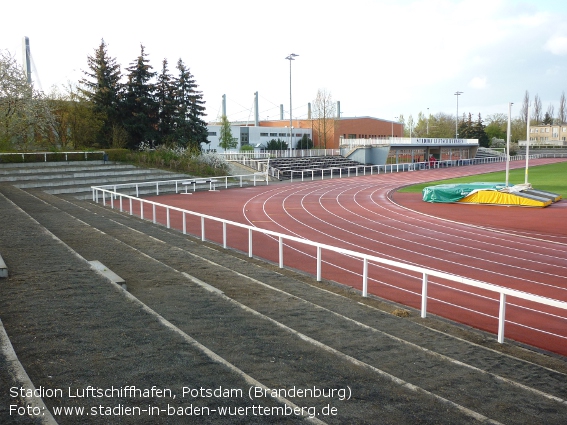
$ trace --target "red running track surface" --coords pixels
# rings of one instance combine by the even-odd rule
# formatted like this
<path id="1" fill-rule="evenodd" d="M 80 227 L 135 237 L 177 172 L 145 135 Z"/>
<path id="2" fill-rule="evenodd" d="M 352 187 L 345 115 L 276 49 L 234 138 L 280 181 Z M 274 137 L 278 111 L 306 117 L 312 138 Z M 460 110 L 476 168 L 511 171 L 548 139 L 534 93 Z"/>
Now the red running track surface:
<path id="1" fill-rule="evenodd" d="M 398 193 L 394 189 L 410 184 L 503 170 L 505 163 L 335 179 L 277 184 L 183 195 L 164 195 L 148 198 L 157 202 L 331 245 L 458 275 L 567 302 L 567 199 L 545 208 L 532 208 L 454 204 L 432 204 L 421 201 L 421 195 Z M 498 332 L 498 294 L 430 277 L 428 289 L 428 312 L 494 333 Z M 507 338 L 567 356 L 567 311 L 509 297 L 507 301 L 505 334 Z M 420 309 L 421 275 L 372 263 L 368 266 L 368 292 L 380 297 Z M 362 285 L 362 261 L 323 251 L 322 277 L 359 289 Z M 284 249 L 285 266 L 316 274 L 316 249 L 288 243 Z M 254 233 L 254 255 L 275 262 L 279 261 L 277 240 Z M 227 226 L 227 246 L 248 252 L 248 231 Z M 222 225 L 206 220 L 206 239 L 222 243 Z M 201 219 L 187 216 L 187 232 L 201 236 Z M 181 213 L 170 212 L 170 226 L 182 229 Z M 156 221 L 166 223 L 166 210 L 157 208 Z M 531 166 L 561 161 L 557 159 L 532 160 Z M 145 218 L 152 217 L 151 206 L 144 209 Z M 139 204 L 134 201 L 133 212 L 139 216 Z M 511 168 L 524 166 L 519 162 L 511 162 Z"/>

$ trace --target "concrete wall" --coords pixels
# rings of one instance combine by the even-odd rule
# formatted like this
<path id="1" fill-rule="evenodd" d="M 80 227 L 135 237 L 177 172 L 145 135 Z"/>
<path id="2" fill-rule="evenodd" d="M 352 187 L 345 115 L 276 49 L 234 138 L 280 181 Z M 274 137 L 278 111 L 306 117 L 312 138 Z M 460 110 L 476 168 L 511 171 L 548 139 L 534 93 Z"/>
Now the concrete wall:
<path id="1" fill-rule="evenodd" d="M 348 155 L 347 158 L 364 164 L 381 165 L 385 165 L 388 157 L 389 151 L 389 147 L 361 147 L 349 153 L 345 150 L 341 149 L 341 155 L 345 156 Z"/>

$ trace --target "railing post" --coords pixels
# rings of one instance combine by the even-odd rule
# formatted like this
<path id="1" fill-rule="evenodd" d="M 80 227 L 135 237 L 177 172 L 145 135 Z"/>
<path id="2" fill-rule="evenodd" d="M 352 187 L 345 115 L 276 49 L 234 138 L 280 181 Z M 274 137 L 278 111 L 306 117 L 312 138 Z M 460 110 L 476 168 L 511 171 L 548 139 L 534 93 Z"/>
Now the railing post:
<path id="1" fill-rule="evenodd" d="M 182 230 L 184 235 L 186 235 L 187 234 L 186 229 L 186 215 L 185 211 L 183 211 L 182 216 Z"/>
<path id="2" fill-rule="evenodd" d="M 283 240 L 282 236 L 279 236 L 278 242 L 279 252 L 279 267 L 280 269 L 284 267 L 283 254 Z"/>
<path id="3" fill-rule="evenodd" d="M 427 310 L 427 293 L 428 279 L 428 275 L 425 273 L 423 273 L 422 284 L 422 290 L 421 311 L 421 318 L 426 318 Z"/>
<path id="4" fill-rule="evenodd" d="M 205 219 L 202 215 L 201 220 L 201 240 L 204 241 L 205 241 Z"/>
<path id="5" fill-rule="evenodd" d="M 223 248 L 227 249 L 227 235 L 226 226 L 226 222 L 223 222 Z"/>
<path id="6" fill-rule="evenodd" d="M 144 219 L 144 204 L 143 200 L 140 200 L 140 205 L 141 213 L 140 218 L 143 219 Z"/>
<path id="7" fill-rule="evenodd" d="M 156 182 L 156 195 L 159 195 L 159 182 Z"/>
<path id="8" fill-rule="evenodd" d="M 321 247 L 319 246 L 317 246 L 317 281 L 321 281 Z"/>
<path id="9" fill-rule="evenodd" d="M 154 204 L 152 204 L 153 220 L 154 225 L 156 222 L 156 205 Z"/>
<path id="10" fill-rule="evenodd" d="M 136 197 L 139 197 L 139 188 L 137 183 L 136 186 Z"/>
<path id="11" fill-rule="evenodd" d="M 253 234 L 252 229 L 249 229 L 249 253 L 248 255 L 251 259 L 253 256 Z"/>
<path id="12" fill-rule="evenodd" d="M 129 198 L 129 207 L 130 215 L 133 215 L 133 211 L 132 198 Z"/>
<path id="13" fill-rule="evenodd" d="M 368 294 L 368 259 L 365 257 L 363 260 L 363 287 L 362 296 L 367 298 Z"/>
<path id="14" fill-rule="evenodd" d="M 504 293 L 500 293 L 499 319 L 498 328 L 498 342 L 500 343 L 504 343 L 504 335 L 505 321 L 506 299 L 506 294 Z"/>
<path id="15" fill-rule="evenodd" d="M 120 195 L 119 202 L 119 208 L 120 212 L 123 212 L 123 197 L 124 196 Z"/>
<path id="16" fill-rule="evenodd" d="M 170 226 L 170 210 L 168 206 L 166 209 L 166 226 L 169 230 Z"/>

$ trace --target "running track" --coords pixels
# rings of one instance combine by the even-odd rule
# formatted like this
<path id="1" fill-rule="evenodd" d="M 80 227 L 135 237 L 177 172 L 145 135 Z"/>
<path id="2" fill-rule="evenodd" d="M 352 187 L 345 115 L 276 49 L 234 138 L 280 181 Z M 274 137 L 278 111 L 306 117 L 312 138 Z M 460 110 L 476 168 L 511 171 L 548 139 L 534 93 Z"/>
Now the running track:
<path id="1" fill-rule="evenodd" d="M 480 173 L 504 170 L 505 163 L 378 175 L 277 184 L 211 192 L 197 192 L 192 195 L 163 195 L 149 199 L 158 202 L 328 244 L 466 277 L 567 302 L 567 199 L 544 209 L 494 206 L 430 204 L 417 200 L 415 195 L 395 193 L 395 189 L 404 185 Z M 498 295 L 485 291 L 430 277 L 428 292 L 428 312 L 493 333 L 497 333 Z M 567 356 L 567 311 L 508 297 L 506 313 L 506 337 Z M 420 309 L 421 275 L 376 264 L 368 264 L 368 292 L 380 297 Z M 323 252 L 322 277 L 359 289 L 362 285 L 362 262 L 354 259 Z M 286 245 L 284 252 L 285 265 L 314 274 L 316 267 L 316 251 L 299 245 Z M 254 255 L 278 262 L 278 243 L 269 237 L 254 234 Z M 227 226 L 228 246 L 248 252 L 248 235 L 246 231 Z M 222 243 L 222 229 L 220 224 L 206 222 L 206 239 Z M 200 235 L 200 218 L 187 218 L 187 232 Z M 182 229 L 181 217 L 171 213 L 171 227 Z M 532 160 L 531 166 L 560 161 L 556 159 Z M 157 210 L 157 222 L 166 223 L 165 212 Z M 510 168 L 523 167 L 524 163 L 512 162 Z M 146 206 L 144 217 L 151 217 L 151 208 Z"/>

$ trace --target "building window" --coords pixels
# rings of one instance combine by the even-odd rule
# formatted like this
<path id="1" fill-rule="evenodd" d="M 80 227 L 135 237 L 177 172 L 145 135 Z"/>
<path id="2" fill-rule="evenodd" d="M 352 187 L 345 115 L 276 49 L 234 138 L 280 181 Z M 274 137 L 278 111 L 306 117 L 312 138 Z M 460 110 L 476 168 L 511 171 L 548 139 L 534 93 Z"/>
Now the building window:
<path id="1" fill-rule="evenodd" d="M 278 135 L 278 133 L 270 133 L 269 136 L 272 137 L 277 137 Z"/>
<path id="2" fill-rule="evenodd" d="M 208 132 L 208 136 L 215 136 L 218 134 L 215 132 L 210 132 L 212 131 Z"/>
<path id="3" fill-rule="evenodd" d="M 260 136 L 263 137 L 269 137 L 269 133 L 260 133 Z"/>
<path id="4" fill-rule="evenodd" d="M 279 137 L 285 137 L 289 136 L 289 133 L 279 133 Z"/>

